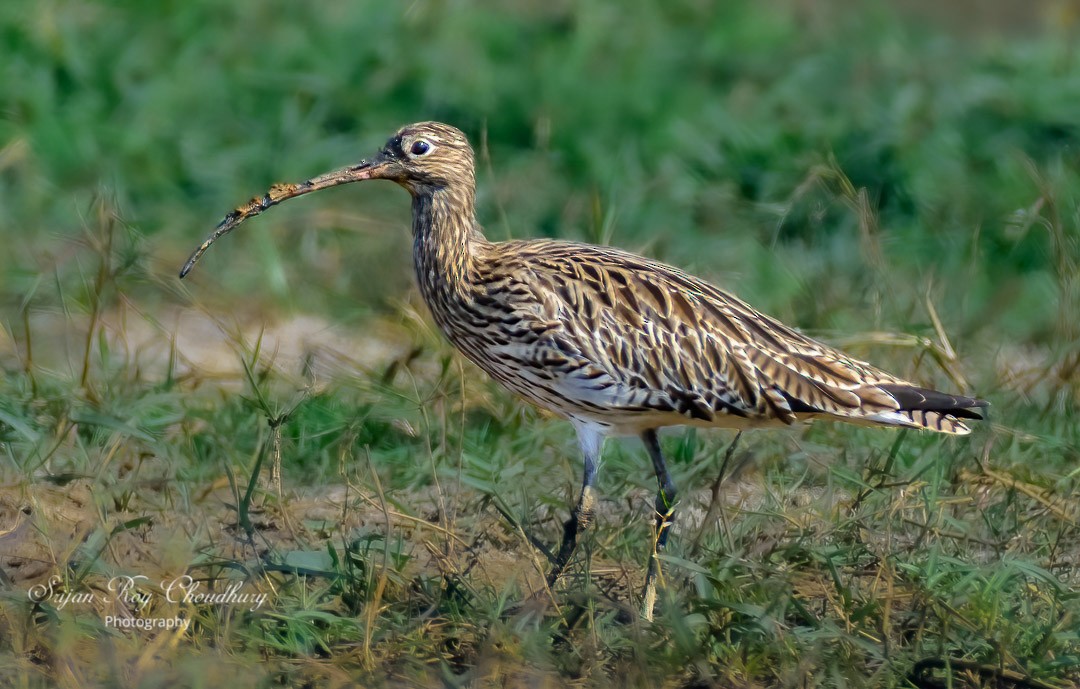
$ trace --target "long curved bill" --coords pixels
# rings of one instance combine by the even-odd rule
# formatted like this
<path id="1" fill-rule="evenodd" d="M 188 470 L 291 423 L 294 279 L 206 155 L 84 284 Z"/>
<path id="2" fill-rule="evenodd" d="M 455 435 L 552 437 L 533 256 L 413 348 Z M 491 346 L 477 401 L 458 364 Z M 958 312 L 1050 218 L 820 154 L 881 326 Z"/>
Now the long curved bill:
<path id="1" fill-rule="evenodd" d="M 290 184 L 278 183 L 271 186 L 267 193 L 260 197 L 253 197 L 250 201 L 227 214 L 205 241 L 196 248 L 180 271 L 179 276 L 182 279 L 192 270 L 197 262 L 215 241 L 233 230 L 243 222 L 286 200 L 322 189 L 358 181 L 381 177 L 387 165 L 385 160 L 376 160 L 366 161 L 312 178 L 303 182 Z"/>

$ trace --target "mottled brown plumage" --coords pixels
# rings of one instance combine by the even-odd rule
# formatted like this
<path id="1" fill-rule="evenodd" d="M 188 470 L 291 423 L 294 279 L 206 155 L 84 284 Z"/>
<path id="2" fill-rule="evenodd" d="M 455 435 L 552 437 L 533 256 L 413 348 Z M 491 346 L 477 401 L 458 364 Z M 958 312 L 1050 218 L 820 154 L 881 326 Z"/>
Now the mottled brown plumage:
<path id="1" fill-rule="evenodd" d="M 818 417 L 864 424 L 911 427 L 951 434 L 969 433 L 962 419 L 982 418 L 970 408 L 986 406 L 981 400 L 923 389 L 805 336 L 708 283 L 671 266 L 616 249 L 566 241 L 526 240 L 492 243 L 485 238 L 474 214 L 475 182 L 473 151 L 462 131 L 430 121 L 403 127 L 372 160 L 295 185 L 279 185 L 228 215 L 212 236 L 195 252 L 180 275 L 185 275 L 211 243 L 246 219 L 282 201 L 329 186 L 375 178 L 392 179 L 413 195 L 414 260 L 420 291 L 440 329 L 465 356 L 503 385 L 535 404 L 570 420 L 577 430 L 586 461 L 584 487 L 549 579 L 554 582 L 572 553 L 578 533 L 588 526 L 595 498 L 592 489 L 603 439 L 610 434 L 642 436 L 660 481 L 656 548 L 664 546 L 674 494 L 654 432 L 665 426 L 688 425 L 739 428 L 788 425 Z M 646 588 L 646 614 L 651 615 L 656 565 L 653 557 Z"/>

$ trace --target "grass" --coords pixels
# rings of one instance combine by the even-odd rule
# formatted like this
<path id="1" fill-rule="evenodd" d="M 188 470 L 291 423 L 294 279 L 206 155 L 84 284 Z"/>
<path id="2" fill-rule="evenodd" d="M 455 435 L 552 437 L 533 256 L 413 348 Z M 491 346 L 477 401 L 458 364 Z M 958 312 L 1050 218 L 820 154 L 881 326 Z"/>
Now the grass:
<path id="1" fill-rule="evenodd" d="M 355 3 L 323 9 L 288 3 L 5 3 L 0 10 L 0 236 L 0 572 L 0 677 L 9 686 L 230 686 L 1063 687 L 1080 683 L 1080 515 L 1075 506 L 1080 460 L 1080 269 L 1080 82 L 1069 3 L 1046 3 L 1024 30 L 954 28 L 878 5 L 631 3 Z M 388 185 L 330 193 L 270 212 L 220 244 L 183 285 L 175 270 L 223 212 L 274 182 L 299 179 L 365 156 L 402 122 L 438 118 L 465 128 L 480 151 L 480 213 L 491 237 L 562 236 L 616 244 L 678 264 L 734 290 L 759 308 L 904 376 L 989 398 L 992 417 L 965 440 L 819 424 L 787 433 L 747 433 L 726 462 L 731 433 L 678 431 L 663 438 L 682 497 L 679 526 L 665 560 L 667 589 L 655 624 L 636 617 L 654 487 L 643 452 L 632 442 L 607 445 L 597 524 L 546 612 L 519 604 L 541 586 L 544 561 L 528 540 L 555 541 L 581 472 L 570 428 L 517 403 L 458 358 L 434 330 L 409 281 L 406 195 Z M 266 604 L 169 601 L 166 584 L 186 574 L 206 593 L 266 593 Z M 186 632 L 144 631 L 106 626 L 107 616 L 188 619 Z M 121 576 L 143 576 L 144 607 L 108 589 Z"/>

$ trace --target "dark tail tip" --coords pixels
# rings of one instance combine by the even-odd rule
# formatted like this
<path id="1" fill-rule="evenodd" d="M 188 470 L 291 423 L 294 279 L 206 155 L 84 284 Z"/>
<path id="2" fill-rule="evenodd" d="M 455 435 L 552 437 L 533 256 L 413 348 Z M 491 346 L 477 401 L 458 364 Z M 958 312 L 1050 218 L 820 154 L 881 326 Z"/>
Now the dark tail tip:
<path id="1" fill-rule="evenodd" d="M 922 387 L 891 384 L 882 384 L 880 388 L 894 397 L 900 405 L 899 411 L 932 411 L 948 414 L 958 418 L 963 418 L 979 420 L 985 418 L 979 413 L 971 409 L 975 408 L 985 408 L 990 405 L 987 401 L 976 398 L 949 394 Z"/>

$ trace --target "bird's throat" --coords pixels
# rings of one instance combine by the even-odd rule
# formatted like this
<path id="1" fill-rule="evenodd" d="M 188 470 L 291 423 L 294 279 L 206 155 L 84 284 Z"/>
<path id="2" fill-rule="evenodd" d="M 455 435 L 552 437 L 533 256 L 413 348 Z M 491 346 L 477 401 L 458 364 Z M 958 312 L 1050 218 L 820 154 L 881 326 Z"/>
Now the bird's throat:
<path id="1" fill-rule="evenodd" d="M 480 243 L 486 242 L 475 219 L 473 193 L 445 187 L 435 190 L 426 191 L 413 195 L 413 255 L 418 282 L 422 295 L 434 312 L 439 311 L 433 302 L 449 300 L 465 300 L 469 298 L 470 277 L 476 257 L 475 250 Z"/>

